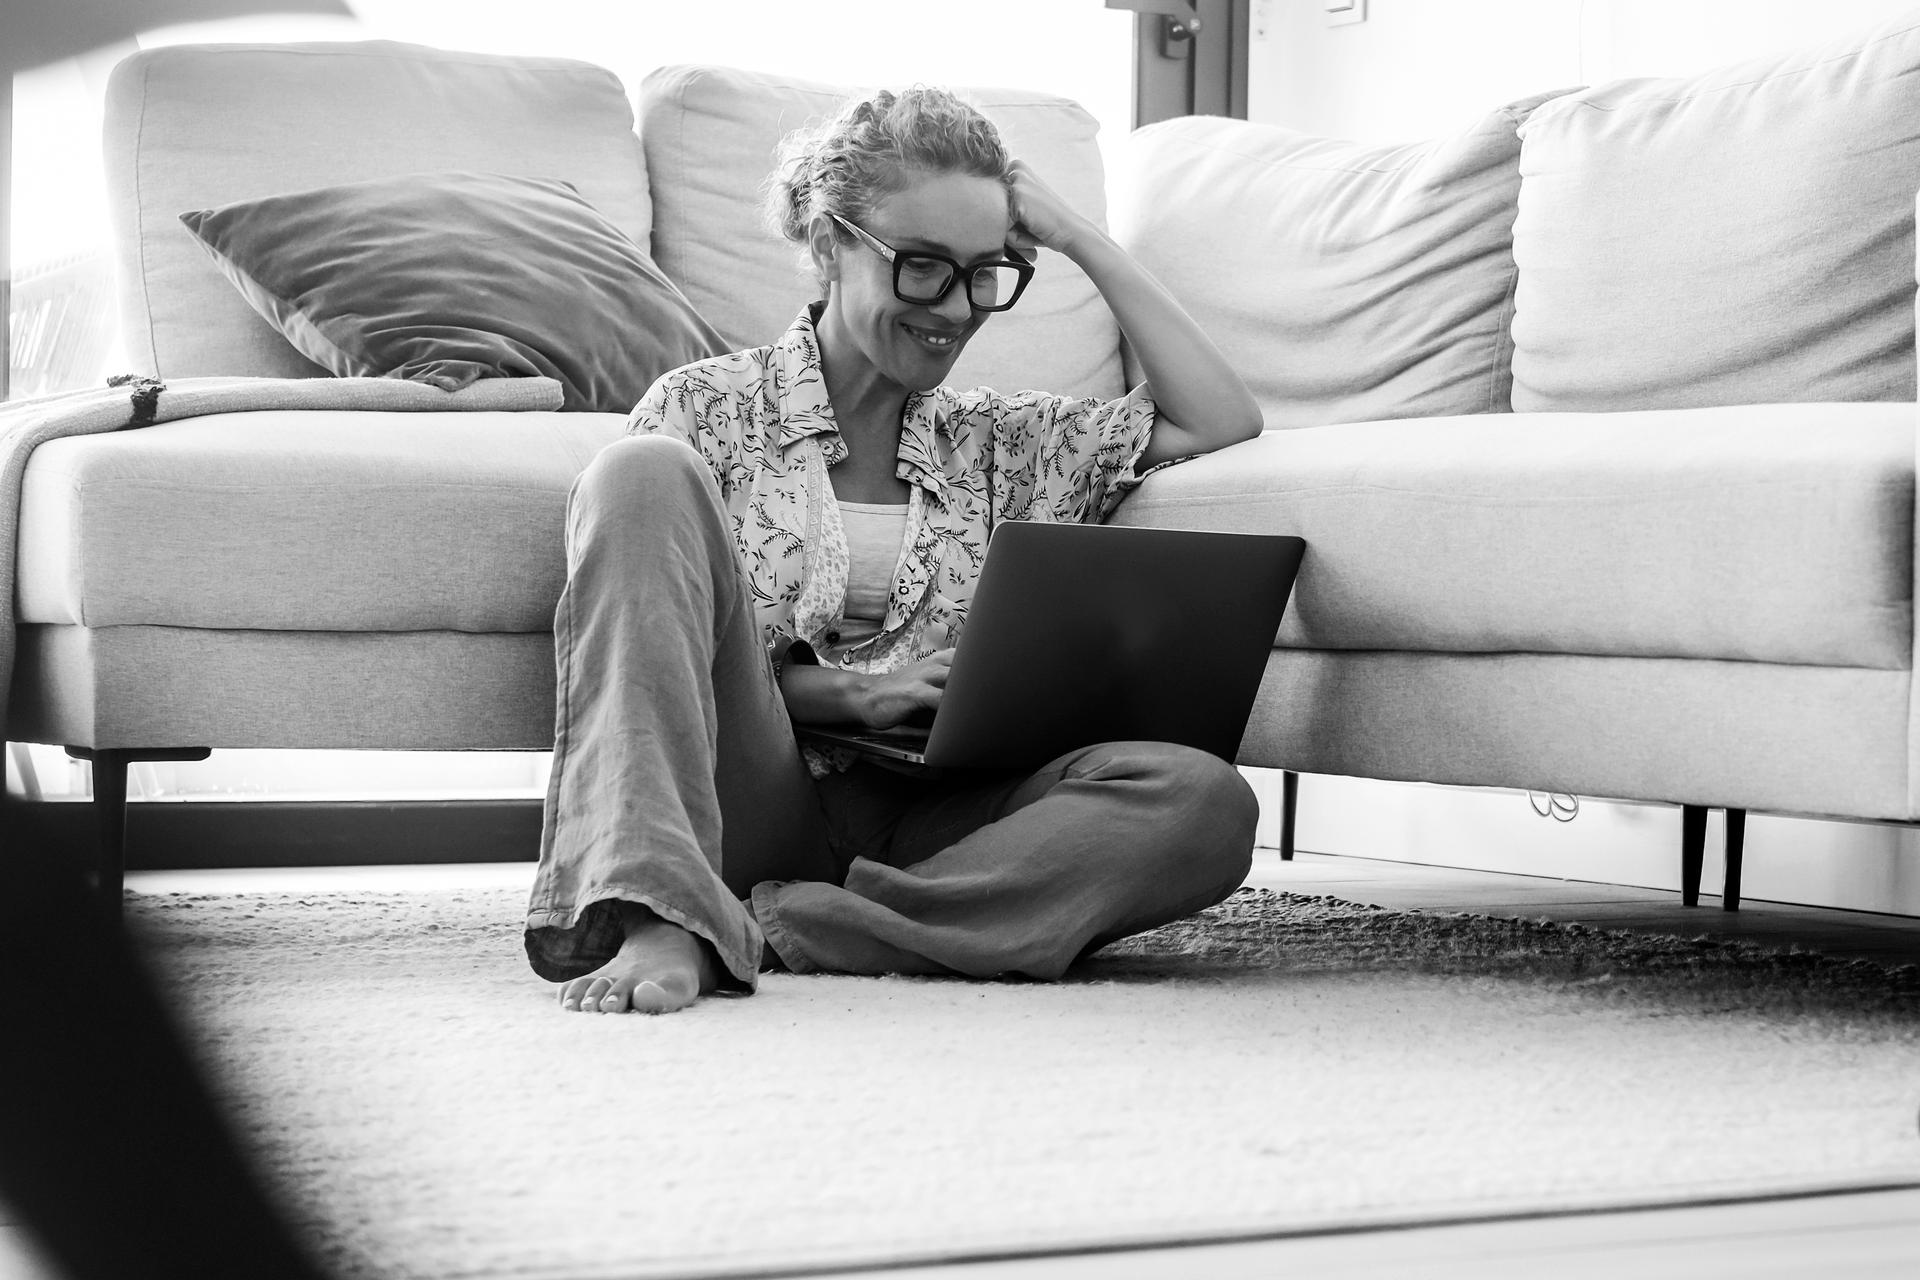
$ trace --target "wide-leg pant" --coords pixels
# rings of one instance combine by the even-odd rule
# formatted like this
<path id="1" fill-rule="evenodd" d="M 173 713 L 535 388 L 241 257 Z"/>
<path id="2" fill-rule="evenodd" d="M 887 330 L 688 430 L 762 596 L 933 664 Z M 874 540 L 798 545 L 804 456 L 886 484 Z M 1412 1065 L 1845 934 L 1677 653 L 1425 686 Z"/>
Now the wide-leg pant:
<path id="1" fill-rule="evenodd" d="M 558 686 L 555 753 L 525 941 L 537 974 L 561 982 L 605 964 L 622 942 L 613 902 L 638 902 L 709 942 L 732 988 L 751 990 L 764 963 L 801 971 L 1055 977 L 1090 949 L 1218 903 L 1246 877 L 1258 805 L 1233 767 L 1197 750 L 1160 743 L 1113 742 L 1072 752 L 1029 774 L 962 771 L 916 777 L 866 763 L 814 783 L 802 759 L 763 645 L 726 513 L 705 461 L 676 439 L 628 436 L 604 449 L 574 483 L 567 515 L 568 580 L 554 622 Z"/>

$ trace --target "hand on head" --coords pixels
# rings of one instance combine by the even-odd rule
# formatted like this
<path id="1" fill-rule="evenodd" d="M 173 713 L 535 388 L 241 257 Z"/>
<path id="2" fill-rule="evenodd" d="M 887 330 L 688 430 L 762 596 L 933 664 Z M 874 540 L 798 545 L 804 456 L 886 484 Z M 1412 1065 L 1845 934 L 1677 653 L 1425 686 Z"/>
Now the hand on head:
<path id="1" fill-rule="evenodd" d="M 1013 177 L 1014 225 L 1008 239 L 1008 247 L 1021 251 L 1030 261 L 1033 257 L 1032 249 L 1041 246 L 1064 253 L 1074 241 L 1092 225 L 1040 178 L 1025 161 L 1014 159 L 1009 167 Z"/>

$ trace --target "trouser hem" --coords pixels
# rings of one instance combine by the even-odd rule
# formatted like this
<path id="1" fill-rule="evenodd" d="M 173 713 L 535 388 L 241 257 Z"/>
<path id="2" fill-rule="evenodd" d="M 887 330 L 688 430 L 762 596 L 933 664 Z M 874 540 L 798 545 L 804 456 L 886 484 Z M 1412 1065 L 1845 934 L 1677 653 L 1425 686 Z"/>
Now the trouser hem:
<path id="1" fill-rule="evenodd" d="M 752 914 L 766 941 L 788 970 L 797 974 L 821 972 L 821 968 L 796 942 L 779 918 L 775 897 L 778 890 L 788 882 L 769 881 L 754 886 L 750 898 Z"/>

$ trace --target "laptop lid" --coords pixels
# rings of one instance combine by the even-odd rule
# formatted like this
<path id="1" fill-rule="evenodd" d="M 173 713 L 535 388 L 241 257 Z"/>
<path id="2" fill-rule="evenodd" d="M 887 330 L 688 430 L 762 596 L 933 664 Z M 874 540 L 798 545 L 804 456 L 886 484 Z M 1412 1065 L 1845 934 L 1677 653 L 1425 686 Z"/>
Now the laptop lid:
<path id="1" fill-rule="evenodd" d="M 1104 741 L 1143 740 L 1179 742 L 1234 760 L 1306 545 L 1299 537 L 1021 521 L 996 526 L 938 712 L 921 748 L 915 731 L 803 726 L 803 736 L 935 767 L 1032 768 L 1077 748 Z"/>

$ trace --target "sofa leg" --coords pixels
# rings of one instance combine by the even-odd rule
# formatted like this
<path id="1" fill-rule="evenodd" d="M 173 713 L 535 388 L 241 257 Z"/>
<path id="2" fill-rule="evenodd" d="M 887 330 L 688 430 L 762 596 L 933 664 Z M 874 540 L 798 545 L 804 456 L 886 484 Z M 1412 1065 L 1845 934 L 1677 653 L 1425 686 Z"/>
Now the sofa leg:
<path id="1" fill-rule="evenodd" d="M 1295 820 L 1298 792 L 1298 774 L 1293 771 L 1283 771 L 1282 784 L 1282 802 L 1280 818 L 1279 850 L 1281 861 L 1293 861 L 1295 849 Z"/>
<path id="2" fill-rule="evenodd" d="M 96 852 L 94 866 L 88 880 L 97 900 L 108 912 L 118 915 L 124 889 L 125 863 L 126 787 L 128 765 L 138 760 L 162 761 L 205 760 L 212 752 L 207 748 L 144 749 L 66 747 L 68 756 L 90 762 L 93 794 L 92 806 L 96 827 Z"/>
<path id="3" fill-rule="evenodd" d="M 68 747 L 67 755 L 90 762 L 96 835 L 94 861 L 86 880 L 94 900 L 111 911 L 117 911 L 124 884 L 124 839 L 126 782 L 130 753 L 120 749 L 92 749 Z"/>
<path id="4" fill-rule="evenodd" d="M 1706 822 L 1708 811 L 1706 806 L 1686 805 L 1683 809 L 1681 880 L 1682 906 L 1697 907 L 1703 866 Z"/>
<path id="5" fill-rule="evenodd" d="M 1737 911 L 1740 905 L 1742 864 L 1744 847 L 1744 830 L 1747 813 L 1744 809 L 1730 808 L 1725 810 L 1725 875 L 1722 905 L 1724 911 Z"/>

